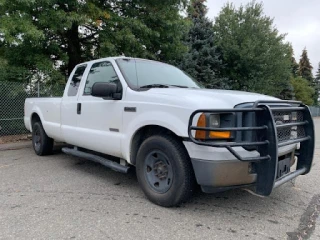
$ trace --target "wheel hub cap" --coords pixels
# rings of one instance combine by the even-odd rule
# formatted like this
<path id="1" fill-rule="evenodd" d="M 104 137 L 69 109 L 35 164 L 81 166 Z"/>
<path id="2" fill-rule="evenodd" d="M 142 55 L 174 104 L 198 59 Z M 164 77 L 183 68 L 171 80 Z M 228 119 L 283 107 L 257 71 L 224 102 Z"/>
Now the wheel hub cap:
<path id="1" fill-rule="evenodd" d="M 33 135 L 34 141 L 34 145 L 36 150 L 39 150 L 41 145 L 41 137 L 39 129 L 35 129 L 34 132 L 34 137 Z"/>
<path id="2" fill-rule="evenodd" d="M 172 165 L 169 159 L 165 153 L 159 150 L 155 150 L 148 154 L 145 160 L 144 169 L 145 177 L 148 183 L 153 190 L 159 193 L 163 193 L 167 192 L 170 188 L 172 184 L 173 176 L 173 172 Z"/>

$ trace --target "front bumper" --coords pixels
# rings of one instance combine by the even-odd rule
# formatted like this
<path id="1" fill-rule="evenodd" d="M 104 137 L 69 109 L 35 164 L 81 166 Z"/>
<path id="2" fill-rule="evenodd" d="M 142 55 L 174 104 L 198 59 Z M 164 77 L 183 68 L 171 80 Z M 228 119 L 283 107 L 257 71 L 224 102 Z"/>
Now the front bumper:
<path id="1" fill-rule="evenodd" d="M 186 141 L 184 144 L 188 152 L 191 159 L 197 182 L 202 188 L 203 191 L 208 193 L 221 191 L 227 189 L 250 185 L 254 184 L 257 179 L 257 174 L 253 168 L 252 163 L 240 161 L 236 158 L 227 150 L 223 148 L 218 148 L 202 146 Z M 279 149 L 279 158 L 290 157 L 291 161 L 291 167 L 295 162 L 294 156 L 297 145 L 295 143 L 294 145 L 286 146 Z M 259 157 L 259 153 L 256 151 L 248 151 L 238 146 L 235 150 L 242 156 L 254 158 L 255 157 Z"/>
<path id="2" fill-rule="evenodd" d="M 270 195 L 272 189 L 302 174 L 307 174 L 310 170 L 312 163 L 314 147 L 314 131 L 312 118 L 308 107 L 298 102 L 288 101 L 270 101 L 268 102 L 256 102 L 252 108 L 213 110 L 200 110 L 196 111 L 191 115 L 189 123 L 189 136 L 191 141 L 184 143 L 190 155 L 197 181 L 204 192 L 213 192 L 225 189 L 245 186 L 249 185 L 253 186 L 256 193 L 265 196 Z M 225 128 L 218 129 L 214 128 L 200 128 L 193 126 L 195 114 L 204 113 L 226 113 L 245 114 L 249 112 L 254 118 L 252 126 Z M 237 134 L 245 131 L 253 134 L 251 140 L 227 142 L 209 142 L 196 140 L 194 136 L 194 130 L 211 131 L 233 131 Z M 282 161 L 289 161 L 293 165 L 295 159 L 297 159 L 297 166 L 295 170 L 290 173 L 290 169 L 284 173 L 281 173 Z M 290 130 L 290 134 L 295 128 L 296 134 L 284 140 L 279 137 L 280 129 Z M 285 119 L 280 122 L 278 113 L 285 113 Z M 292 120 L 292 116 L 297 116 L 298 114 L 300 117 L 291 122 L 286 121 L 288 117 Z M 246 151 L 247 147 L 251 147 L 251 149 Z"/>

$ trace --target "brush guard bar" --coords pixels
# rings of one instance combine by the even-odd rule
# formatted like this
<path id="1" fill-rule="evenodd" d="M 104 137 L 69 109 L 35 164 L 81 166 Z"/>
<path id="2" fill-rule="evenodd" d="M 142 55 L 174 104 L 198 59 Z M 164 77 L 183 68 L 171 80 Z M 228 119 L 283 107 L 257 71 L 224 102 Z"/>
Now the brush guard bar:
<path id="1" fill-rule="evenodd" d="M 225 148 L 239 160 L 241 161 L 254 163 L 257 175 L 257 180 L 255 184 L 255 190 L 257 194 L 267 196 L 271 194 L 273 188 L 278 186 L 302 174 L 306 174 L 310 171 L 312 164 L 314 148 L 314 127 L 312 117 L 309 108 L 300 102 L 296 101 L 256 101 L 251 108 L 245 108 L 223 109 L 215 110 L 207 109 L 197 110 L 191 114 L 189 121 L 188 130 L 189 137 L 192 142 L 199 145 L 221 148 Z M 254 126 L 246 127 L 223 127 L 217 128 L 192 126 L 196 115 L 202 113 L 212 114 L 241 113 L 253 113 L 253 120 Z M 208 141 L 204 140 L 197 140 L 193 134 L 195 130 L 208 131 L 229 131 L 237 133 L 239 132 L 248 131 L 259 133 L 259 138 L 254 138 L 250 141 L 219 142 L 212 140 Z M 297 159 L 297 166 L 296 170 L 276 179 L 278 164 L 278 148 L 293 144 L 298 144 L 301 146 L 294 152 Z M 304 132 L 304 136 L 292 139 L 290 138 L 284 141 L 278 141 L 278 132 L 282 128 L 291 129 L 296 127 L 301 128 Z M 276 122 L 274 116 L 274 112 L 281 113 L 290 114 L 294 112 L 302 115 L 301 119 L 288 123 Z M 253 147 L 261 155 L 258 157 L 241 157 L 233 147 Z"/>

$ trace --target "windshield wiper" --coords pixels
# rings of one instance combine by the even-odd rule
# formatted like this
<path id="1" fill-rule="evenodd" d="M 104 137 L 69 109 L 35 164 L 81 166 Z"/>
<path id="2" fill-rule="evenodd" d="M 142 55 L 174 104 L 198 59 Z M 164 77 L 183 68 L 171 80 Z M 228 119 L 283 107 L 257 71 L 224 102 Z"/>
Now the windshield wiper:
<path id="1" fill-rule="evenodd" d="M 147 85 L 144 85 L 140 87 L 140 89 L 143 88 L 165 88 L 174 87 L 185 88 L 189 88 L 186 86 L 177 85 L 161 84 L 151 84 Z"/>
<path id="2" fill-rule="evenodd" d="M 169 85 L 172 86 L 182 88 L 190 88 L 188 86 L 176 85 Z"/>
<path id="3" fill-rule="evenodd" d="M 140 86 L 140 90 L 142 88 L 166 88 L 171 87 L 169 85 L 161 84 L 150 84 L 146 85 Z"/>

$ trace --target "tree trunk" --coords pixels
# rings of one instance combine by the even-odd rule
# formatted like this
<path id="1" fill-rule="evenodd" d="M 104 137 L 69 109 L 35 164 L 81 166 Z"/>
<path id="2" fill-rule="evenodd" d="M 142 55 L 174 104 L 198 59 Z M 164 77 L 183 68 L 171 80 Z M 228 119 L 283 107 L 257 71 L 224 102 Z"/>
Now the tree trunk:
<path id="1" fill-rule="evenodd" d="M 68 53 L 68 59 L 69 57 L 68 64 L 68 75 L 70 75 L 72 71 L 77 64 L 81 63 L 81 50 L 79 34 L 78 29 L 78 24 L 74 23 L 73 22 L 71 29 L 67 31 Z"/>

